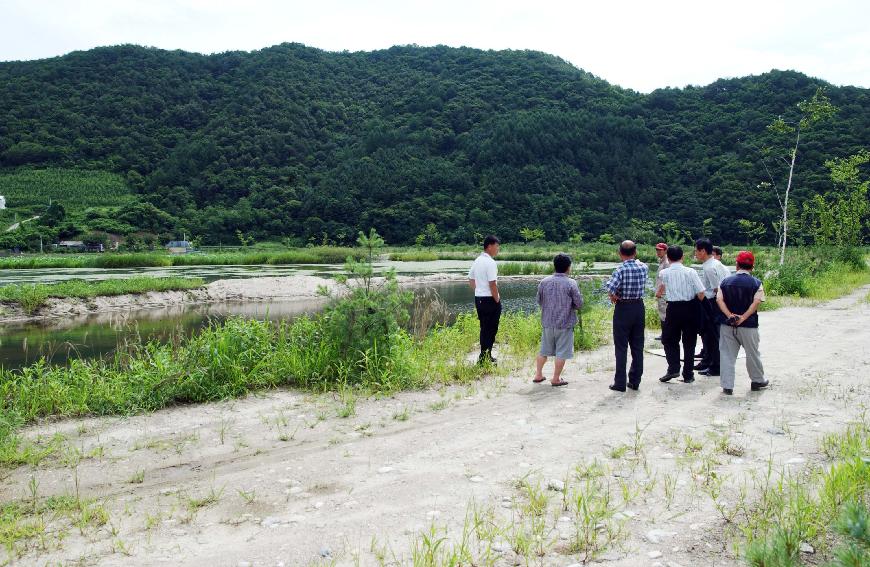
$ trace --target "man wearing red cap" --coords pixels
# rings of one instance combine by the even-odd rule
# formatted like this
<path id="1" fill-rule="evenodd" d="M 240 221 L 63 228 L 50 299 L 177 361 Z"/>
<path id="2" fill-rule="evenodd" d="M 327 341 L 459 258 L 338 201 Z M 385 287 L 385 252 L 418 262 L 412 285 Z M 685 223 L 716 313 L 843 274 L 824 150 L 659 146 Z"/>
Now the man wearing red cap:
<path id="1" fill-rule="evenodd" d="M 724 395 L 732 395 L 735 379 L 736 358 L 742 345 L 746 355 L 746 366 L 751 382 L 751 391 L 758 391 L 768 386 L 769 382 L 764 377 L 764 372 L 759 349 L 758 315 L 757 310 L 761 302 L 766 300 L 762 282 L 751 274 L 754 267 L 754 255 L 747 251 L 741 251 L 736 256 L 737 273 L 724 279 L 719 283 L 719 293 L 716 300 L 726 320 L 720 328 L 720 353 L 721 373 L 720 380 Z"/>
<path id="2" fill-rule="evenodd" d="M 661 280 L 660 275 L 662 271 L 670 266 L 670 262 L 667 257 L 668 244 L 661 242 L 655 245 L 655 247 L 658 260 L 658 268 L 656 276 L 655 289 L 657 289 L 661 284 Z M 657 298 L 657 308 L 660 321 L 663 328 L 666 317 L 667 303 L 665 296 Z M 661 340 L 661 334 L 655 340 Z"/>

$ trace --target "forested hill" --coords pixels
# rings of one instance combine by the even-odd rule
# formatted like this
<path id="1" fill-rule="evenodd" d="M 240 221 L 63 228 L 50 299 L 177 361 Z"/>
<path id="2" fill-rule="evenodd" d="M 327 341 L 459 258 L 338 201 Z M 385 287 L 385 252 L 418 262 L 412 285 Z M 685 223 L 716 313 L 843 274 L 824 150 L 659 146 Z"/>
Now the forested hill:
<path id="1" fill-rule="evenodd" d="M 765 223 L 767 240 L 774 238 L 772 223 L 780 214 L 775 193 L 757 186 L 767 179 L 762 148 L 774 142 L 765 128 L 778 115 L 795 119 L 798 101 L 810 98 L 820 85 L 840 112 L 804 134 L 797 169 L 795 198 L 798 205 L 811 194 L 834 190 L 823 162 L 870 147 L 870 97 L 867 89 L 833 86 L 796 72 L 775 71 L 759 76 L 718 81 L 708 86 L 658 90 L 646 96 L 614 86 L 552 56 L 536 52 L 404 47 L 373 52 L 331 53 L 291 43 L 253 52 L 231 52 L 209 56 L 133 46 L 101 48 L 40 61 L 0 63 L 0 174 L 47 168 L 76 168 L 121 174 L 132 192 L 169 214 L 149 229 L 164 234 L 184 230 L 210 241 L 230 241 L 239 230 L 257 239 L 291 237 L 301 241 L 348 241 L 361 229 L 376 226 L 390 243 L 410 243 L 431 223 L 430 238 L 464 243 L 489 230 L 516 240 L 522 228 L 542 228 L 550 241 L 578 235 L 650 236 L 671 220 L 698 234 L 704 222 L 717 240 L 739 242 L 738 218 Z M 770 155 L 766 162 L 780 183 L 788 170 Z M 116 232 L 143 229 L 128 215 Z M 92 210 L 82 222 L 111 214 Z"/>

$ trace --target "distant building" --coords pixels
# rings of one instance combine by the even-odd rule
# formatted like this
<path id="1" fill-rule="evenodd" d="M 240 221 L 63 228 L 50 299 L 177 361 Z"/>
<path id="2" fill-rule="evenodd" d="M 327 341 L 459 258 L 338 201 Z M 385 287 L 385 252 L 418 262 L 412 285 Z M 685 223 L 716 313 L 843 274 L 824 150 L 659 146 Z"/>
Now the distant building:
<path id="1" fill-rule="evenodd" d="M 192 245 L 189 241 L 184 240 L 180 241 L 171 241 L 167 243 L 165 247 L 170 254 L 186 254 L 192 252 L 194 249 Z"/>
<path id="2" fill-rule="evenodd" d="M 4 196 L 0 196 L 0 210 L 5 209 L 6 209 L 6 200 Z"/>
<path id="3" fill-rule="evenodd" d="M 86 247 L 83 241 L 60 241 L 53 246 L 57 249 L 66 250 L 71 250 L 82 251 L 86 249 Z"/>

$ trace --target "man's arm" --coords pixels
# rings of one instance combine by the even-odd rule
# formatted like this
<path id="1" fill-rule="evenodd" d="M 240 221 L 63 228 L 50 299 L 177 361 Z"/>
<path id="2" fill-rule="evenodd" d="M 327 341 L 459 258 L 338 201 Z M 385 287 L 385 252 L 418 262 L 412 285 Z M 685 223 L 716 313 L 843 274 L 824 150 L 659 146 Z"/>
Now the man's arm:
<path id="1" fill-rule="evenodd" d="M 572 306 L 574 310 L 580 311 L 583 306 L 583 298 L 578 286 L 575 284 L 571 286 L 571 290 Z"/>
<path id="2" fill-rule="evenodd" d="M 660 298 L 664 296 L 665 292 L 665 287 L 663 283 L 660 283 L 658 287 L 655 294 L 657 298 Z"/>
<path id="3" fill-rule="evenodd" d="M 604 284 L 604 288 L 608 291 L 608 295 L 612 303 L 618 303 L 619 297 L 616 292 L 619 288 L 621 284 L 622 278 L 622 272 L 617 268 L 612 275 L 611 279 Z"/>
<path id="4" fill-rule="evenodd" d="M 699 301 L 703 301 L 705 297 L 706 286 L 701 280 L 700 276 L 694 271 L 692 279 L 695 285 L 696 292 L 696 296 Z"/>
<path id="5" fill-rule="evenodd" d="M 496 303 L 500 303 L 500 294 L 498 288 L 497 281 L 489 281 L 489 285 L 492 296 Z"/>
<path id="6" fill-rule="evenodd" d="M 723 294 L 719 293 L 716 298 L 717 303 L 721 311 L 726 318 L 727 319 L 733 315 L 728 308 L 725 302 Z"/>
<path id="7" fill-rule="evenodd" d="M 757 297 L 752 303 L 745 313 L 738 316 L 738 320 L 736 321 L 736 325 L 739 326 L 754 314 L 755 314 L 761 302 Z"/>
<path id="8" fill-rule="evenodd" d="M 469 285 L 472 290 L 476 290 L 476 280 L 474 279 L 469 279 L 468 281 Z"/>

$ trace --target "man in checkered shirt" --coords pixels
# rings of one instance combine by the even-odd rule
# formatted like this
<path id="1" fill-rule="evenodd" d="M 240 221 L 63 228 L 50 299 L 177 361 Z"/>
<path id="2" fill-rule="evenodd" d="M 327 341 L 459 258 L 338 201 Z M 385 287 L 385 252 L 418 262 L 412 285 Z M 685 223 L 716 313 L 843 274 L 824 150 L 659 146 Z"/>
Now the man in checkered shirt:
<path id="1" fill-rule="evenodd" d="M 626 240 L 620 245 L 619 252 L 622 263 L 614 272 L 612 276 L 604 285 L 614 306 L 613 323 L 613 335 L 616 363 L 614 382 L 609 387 L 613 391 L 625 392 L 627 387 L 638 391 L 643 371 L 643 354 L 645 323 L 645 309 L 643 299 L 648 278 L 648 266 L 636 259 L 637 250 L 634 241 Z M 632 363 L 626 376 L 626 370 L 629 347 L 631 351 Z"/>

